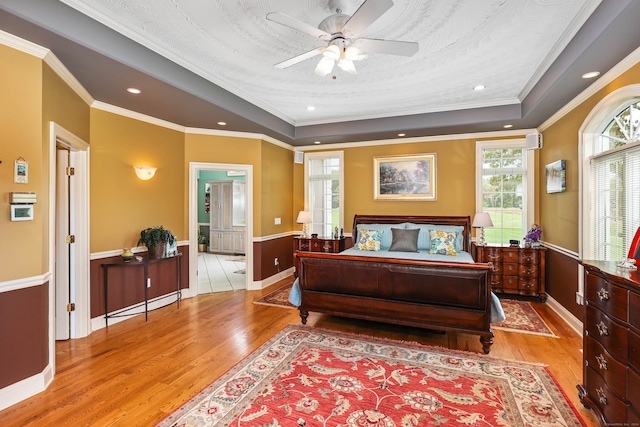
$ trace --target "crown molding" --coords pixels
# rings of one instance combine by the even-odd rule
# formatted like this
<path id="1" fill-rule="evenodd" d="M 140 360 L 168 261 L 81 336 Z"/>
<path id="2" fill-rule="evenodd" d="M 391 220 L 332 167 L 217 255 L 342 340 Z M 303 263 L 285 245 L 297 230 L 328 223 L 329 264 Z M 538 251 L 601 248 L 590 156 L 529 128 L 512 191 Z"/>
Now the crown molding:
<path id="1" fill-rule="evenodd" d="M 539 126 L 538 129 L 541 132 L 547 129 L 562 118 L 598 92 L 604 88 L 617 78 L 634 66 L 640 61 L 640 47 L 639 47 L 603 75 L 586 89 L 578 95 Z"/>
<path id="2" fill-rule="evenodd" d="M 502 138 L 511 138 L 524 137 L 530 133 L 537 132 L 537 129 L 522 129 L 502 131 L 483 132 L 460 134 L 451 134 L 419 137 L 407 138 L 401 138 L 382 140 L 361 141 L 357 142 L 337 143 L 323 146 L 322 144 L 313 146 L 299 147 L 295 147 L 295 151 L 316 151 L 334 149 L 357 148 L 372 146 L 389 145 L 432 142 L 447 141 L 469 139 Z"/>

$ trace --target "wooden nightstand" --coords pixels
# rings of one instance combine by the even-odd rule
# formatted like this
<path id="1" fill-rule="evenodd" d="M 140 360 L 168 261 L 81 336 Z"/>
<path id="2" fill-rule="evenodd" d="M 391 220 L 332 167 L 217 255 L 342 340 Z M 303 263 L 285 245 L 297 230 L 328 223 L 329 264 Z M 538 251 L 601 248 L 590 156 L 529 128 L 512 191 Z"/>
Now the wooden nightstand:
<path id="1" fill-rule="evenodd" d="M 492 267 L 489 279 L 493 292 L 500 294 L 512 294 L 537 297 L 541 302 L 545 302 L 547 298 L 545 290 L 545 259 L 546 247 L 528 248 L 501 246 L 481 246 L 473 244 L 477 262 L 492 262 Z"/>
<path id="2" fill-rule="evenodd" d="M 316 252 L 335 253 L 342 252 L 345 248 L 345 238 L 334 239 L 332 238 L 312 238 L 294 237 L 294 251 L 303 251 Z"/>

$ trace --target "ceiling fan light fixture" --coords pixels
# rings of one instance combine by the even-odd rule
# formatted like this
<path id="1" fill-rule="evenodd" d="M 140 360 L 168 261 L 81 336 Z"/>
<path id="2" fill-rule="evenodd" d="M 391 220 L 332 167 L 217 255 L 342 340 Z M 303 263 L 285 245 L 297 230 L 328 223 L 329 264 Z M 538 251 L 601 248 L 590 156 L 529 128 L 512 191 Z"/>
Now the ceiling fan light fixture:
<path id="1" fill-rule="evenodd" d="M 340 59 L 338 62 L 338 67 L 342 69 L 344 71 L 350 74 L 357 74 L 355 67 L 352 61 L 347 59 Z"/>
<path id="2" fill-rule="evenodd" d="M 321 60 L 319 62 L 315 69 L 315 74 L 319 76 L 325 76 L 329 74 L 333 69 L 335 62 L 336 61 L 328 56 L 323 56 Z"/>
<path id="3" fill-rule="evenodd" d="M 334 61 L 339 59 L 341 55 L 341 51 L 339 47 L 335 45 L 331 44 L 333 45 L 330 45 L 324 50 L 323 55 L 328 58 L 329 58 Z"/>
<path id="4" fill-rule="evenodd" d="M 345 59 L 352 61 L 357 60 L 361 60 L 367 58 L 367 54 L 363 54 L 361 50 L 354 46 L 348 46 L 344 51 L 344 55 Z"/>

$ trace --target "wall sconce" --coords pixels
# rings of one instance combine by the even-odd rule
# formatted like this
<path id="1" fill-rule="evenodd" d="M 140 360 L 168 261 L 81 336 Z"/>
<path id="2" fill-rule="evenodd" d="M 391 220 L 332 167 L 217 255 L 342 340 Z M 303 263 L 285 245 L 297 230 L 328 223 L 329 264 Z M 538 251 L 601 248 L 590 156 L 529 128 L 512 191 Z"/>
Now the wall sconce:
<path id="1" fill-rule="evenodd" d="M 489 213 L 485 212 L 479 212 L 475 214 L 472 226 L 476 228 L 480 228 L 480 239 L 478 242 L 478 246 L 484 246 L 486 243 L 484 236 L 484 227 L 494 227 Z"/>
<path id="2" fill-rule="evenodd" d="M 307 211 L 300 211 L 296 222 L 300 224 L 303 224 L 302 232 L 302 236 L 303 238 L 307 238 L 309 237 L 307 229 L 307 223 L 311 223 L 311 216 L 309 212 Z"/>
<path id="3" fill-rule="evenodd" d="M 144 180 L 148 180 L 152 178 L 155 174 L 157 168 L 146 166 L 134 166 L 135 172 L 139 179 Z"/>

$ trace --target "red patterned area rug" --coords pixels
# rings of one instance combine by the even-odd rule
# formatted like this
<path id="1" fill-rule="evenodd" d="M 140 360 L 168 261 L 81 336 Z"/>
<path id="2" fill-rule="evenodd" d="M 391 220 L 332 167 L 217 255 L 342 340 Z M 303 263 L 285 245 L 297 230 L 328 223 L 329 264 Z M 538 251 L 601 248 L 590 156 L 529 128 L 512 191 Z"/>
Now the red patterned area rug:
<path id="1" fill-rule="evenodd" d="M 336 332 L 298 325 L 290 325 L 160 423 L 157 427 L 254 426 L 366 426 L 370 427 L 413 426 L 558 426 L 574 427 L 586 425 L 545 367 L 541 365 L 508 360 L 472 353 Z"/>
<path id="2" fill-rule="evenodd" d="M 501 299 L 500 301 L 504 311 L 506 319 L 502 322 L 492 324 L 492 328 L 496 329 L 557 338 L 557 337 L 535 310 L 530 302 L 515 300 Z"/>

